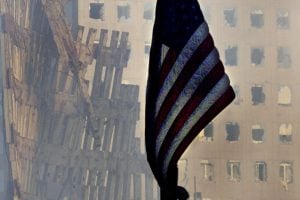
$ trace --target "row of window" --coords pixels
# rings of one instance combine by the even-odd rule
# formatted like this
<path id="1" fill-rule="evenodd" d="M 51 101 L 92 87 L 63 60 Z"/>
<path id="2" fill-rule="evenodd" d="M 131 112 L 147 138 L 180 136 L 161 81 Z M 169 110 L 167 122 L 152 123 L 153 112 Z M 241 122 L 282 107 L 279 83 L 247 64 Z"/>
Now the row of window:
<path id="1" fill-rule="evenodd" d="M 277 50 L 277 64 L 279 68 L 290 68 L 292 62 L 290 49 L 286 47 L 278 47 Z M 250 60 L 252 66 L 258 67 L 262 67 L 264 64 L 265 56 L 265 52 L 263 47 L 251 47 Z M 225 65 L 228 66 L 237 66 L 238 64 L 238 47 L 236 46 L 230 46 L 225 49 L 224 55 L 225 53 Z M 149 56 L 150 50 L 150 44 L 146 43 L 144 47 L 144 53 Z"/>
<path id="2" fill-rule="evenodd" d="M 99 3 L 93 2 L 95 3 L 90 3 L 89 17 L 92 19 L 100 20 L 104 21 L 105 19 L 104 15 L 105 11 L 105 7 L 104 3 Z M 127 3 L 123 3 L 123 2 L 116 6 L 117 11 L 117 15 L 118 21 L 126 21 L 126 20 L 130 19 L 130 5 Z M 154 7 L 155 7 L 154 3 L 150 2 L 144 4 L 144 11 L 143 18 L 146 20 L 153 20 L 154 16 Z"/>
<path id="3" fill-rule="evenodd" d="M 262 9 L 258 9 L 250 11 L 250 18 L 251 26 L 255 28 L 262 28 L 264 25 L 264 13 Z M 90 4 L 90 18 L 104 20 L 104 3 L 95 2 Z M 289 11 L 277 11 L 276 22 L 278 29 L 288 29 L 290 25 L 289 18 Z M 230 9 L 226 9 L 223 11 L 225 24 L 230 27 L 236 27 L 237 23 L 237 13 L 235 7 Z M 123 3 L 117 6 L 117 16 L 120 21 L 130 19 L 130 5 L 127 3 Z M 149 20 L 153 20 L 154 12 L 154 8 L 155 6 L 153 2 L 148 2 L 144 4 L 144 19 Z M 209 20 L 210 18 L 207 9 L 204 9 L 204 13 Z"/>
<path id="4" fill-rule="evenodd" d="M 289 48 L 287 47 L 277 47 L 277 61 L 278 67 L 283 68 L 287 68 L 291 67 L 291 53 Z M 251 47 L 250 59 L 251 65 L 256 66 L 263 66 L 265 57 L 264 48 L 262 47 Z M 230 46 L 225 49 L 225 65 L 230 66 L 237 66 L 238 64 L 238 47 L 236 46 Z"/>
<path id="5" fill-rule="evenodd" d="M 278 138 L 280 143 L 285 144 L 290 144 L 292 141 L 292 134 L 293 136 L 292 128 L 293 128 L 292 124 L 288 123 L 284 123 L 279 126 Z M 225 124 L 226 134 L 226 140 L 230 142 L 236 142 L 240 140 L 240 127 L 238 123 L 229 122 Z M 256 124 L 251 126 L 251 135 L 253 143 L 257 144 L 262 143 L 265 141 L 265 132 L 263 128 L 260 124 Z M 202 142 L 212 142 L 213 140 L 214 132 L 213 123 L 211 123 L 205 127 L 200 133 L 199 136 L 199 140 Z"/>
<path id="6" fill-rule="evenodd" d="M 292 104 L 292 92 L 289 86 L 283 85 L 282 85 L 278 87 L 277 96 L 277 104 L 283 106 L 288 106 Z M 259 84 L 255 84 L 255 85 L 251 87 L 251 97 L 252 105 L 257 106 L 255 105 L 264 104 L 265 102 L 266 96 L 264 90 L 264 86 Z M 240 88 L 238 85 L 234 85 L 233 88 L 235 92 L 236 96 L 236 98 L 234 102 L 234 104 L 238 105 L 243 101 L 241 96 L 240 93 Z"/>
<path id="7" fill-rule="evenodd" d="M 251 26 L 251 27 L 259 29 L 264 27 L 265 20 L 264 17 L 264 13 L 262 9 L 257 9 L 250 11 L 250 14 L 249 18 Z M 278 29 L 289 29 L 290 25 L 289 12 L 285 10 L 278 10 L 276 14 L 276 22 L 275 22 Z M 238 22 L 237 12 L 235 8 L 231 8 L 227 9 L 224 9 L 223 12 L 224 22 L 226 26 L 231 27 L 236 27 Z M 210 21 L 211 17 L 210 13 L 208 8 L 204 8 L 204 14 L 207 20 Z"/>
<path id="8" fill-rule="evenodd" d="M 281 181 L 283 185 L 284 186 L 293 182 L 293 164 L 294 163 L 285 161 L 280 163 L 279 168 L 279 176 Z M 228 181 L 229 180 L 232 181 L 239 181 L 241 180 L 241 176 L 240 161 L 232 160 L 231 160 L 226 163 Z M 254 165 L 254 169 L 253 174 L 256 181 L 265 182 L 266 182 L 268 178 L 267 169 L 267 163 L 263 161 L 257 161 Z M 214 165 L 210 162 L 207 160 L 203 160 L 200 162 L 201 168 L 201 179 L 207 181 L 213 181 L 214 179 Z"/>

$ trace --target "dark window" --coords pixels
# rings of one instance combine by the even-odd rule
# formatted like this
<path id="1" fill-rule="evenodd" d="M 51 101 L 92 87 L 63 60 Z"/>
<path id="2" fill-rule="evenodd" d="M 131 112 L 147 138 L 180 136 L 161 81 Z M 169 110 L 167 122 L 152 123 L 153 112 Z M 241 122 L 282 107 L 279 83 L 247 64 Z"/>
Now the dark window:
<path id="1" fill-rule="evenodd" d="M 291 59 L 290 52 L 289 48 L 285 47 L 278 47 L 277 50 L 277 58 L 278 66 L 282 68 L 289 68 L 291 65 Z"/>
<path id="2" fill-rule="evenodd" d="M 130 7 L 127 3 L 127 5 L 118 5 L 117 7 L 118 15 L 118 19 L 119 21 L 128 20 L 130 17 Z"/>
<path id="3" fill-rule="evenodd" d="M 256 104 L 264 103 L 265 101 L 265 95 L 263 91 L 263 87 L 261 86 L 254 86 L 251 88 L 252 98 L 253 105 L 258 105 Z"/>
<path id="4" fill-rule="evenodd" d="M 291 143 L 292 141 L 292 124 L 288 124 L 284 123 L 286 124 L 281 124 L 279 130 L 279 139 L 281 143 L 286 144 Z"/>
<path id="5" fill-rule="evenodd" d="M 202 196 L 200 192 L 195 192 L 194 195 L 194 199 L 197 200 L 202 200 Z"/>
<path id="6" fill-rule="evenodd" d="M 147 20 L 153 20 L 154 16 L 154 3 L 152 2 L 148 2 L 144 4 L 144 19 Z"/>
<path id="7" fill-rule="evenodd" d="M 235 9 L 226 9 L 225 11 L 224 9 L 224 14 L 225 24 L 230 27 L 234 27 L 236 26 L 236 22 L 237 22 Z"/>
<path id="8" fill-rule="evenodd" d="M 260 127 L 262 126 L 258 125 L 253 125 L 252 128 L 252 138 L 254 143 L 262 143 L 264 139 L 264 129 Z"/>
<path id="9" fill-rule="evenodd" d="M 264 15 L 262 10 L 256 10 L 252 11 L 250 15 L 251 21 L 251 26 L 255 28 L 262 28 L 264 25 Z"/>
<path id="10" fill-rule="evenodd" d="M 237 52 L 238 48 L 235 46 L 233 47 L 228 47 L 225 51 L 225 64 L 229 66 L 236 66 L 237 64 Z"/>
<path id="11" fill-rule="evenodd" d="M 210 123 L 210 125 L 209 123 L 199 135 L 201 143 L 202 142 L 206 141 L 207 142 L 212 142 L 213 140 L 213 123 Z"/>
<path id="12" fill-rule="evenodd" d="M 240 128 L 238 124 L 239 123 L 233 123 L 231 122 L 226 124 L 226 129 L 227 135 L 226 140 L 231 142 L 238 141 L 240 136 Z"/>
<path id="13" fill-rule="evenodd" d="M 279 136 L 280 138 L 280 142 L 283 143 L 290 143 L 292 140 L 292 135 L 281 135 Z"/>
<path id="14" fill-rule="evenodd" d="M 144 53 L 148 55 L 150 54 L 150 47 L 152 47 L 148 44 L 145 44 L 144 49 Z"/>
<path id="15" fill-rule="evenodd" d="M 263 64 L 264 56 L 264 49 L 262 48 L 251 48 L 251 64 L 255 66 L 258 66 Z"/>
<path id="16" fill-rule="evenodd" d="M 267 181 L 267 166 L 265 162 L 256 162 L 255 167 L 255 177 L 257 181 Z"/>
<path id="17" fill-rule="evenodd" d="M 288 29 L 289 27 L 289 13 L 286 11 L 279 11 L 277 14 L 277 28 L 280 29 Z"/>
<path id="18" fill-rule="evenodd" d="M 104 3 L 90 3 L 90 10 L 89 17 L 93 19 L 99 19 L 103 20 L 104 18 Z"/>
<path id="19" fill-rule="evenodd" d="M 213 124 L 211 123 L 207 125 L 204 129 L 204 135 L 205 137 L 209 137 L 212 138 L 213 136 Z"/>

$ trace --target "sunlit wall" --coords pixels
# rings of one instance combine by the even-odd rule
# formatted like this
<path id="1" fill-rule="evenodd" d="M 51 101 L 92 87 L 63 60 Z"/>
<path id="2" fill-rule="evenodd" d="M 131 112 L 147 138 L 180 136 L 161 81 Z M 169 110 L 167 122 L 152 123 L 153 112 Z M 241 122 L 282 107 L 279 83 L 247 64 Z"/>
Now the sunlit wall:
<path id="1" fill-rule="evenodd" d="M 300 163 L 298 146 L 300 139 L 297 133 L 299 129 L 299 99 L 298 90 L 300 81 L 297 76 L 299 59 L 297 54 L 300 44 L 298 40 L 299 19 L 299 1 L 286 1 L 268 0 L 260 1 L 216 0 L 212 1 L 202 0 L 200 3 L 210 27 L 211 32 L 237 96 L 234 102 L 205 129 L 194 142 L 180 162 L 181 170 L 181 183 L 187 186 L 195 199 L 219 199 L 223 200 L 238 199 L 244 200 L 251 199 L 300 199 L 300 193 L 296 190 L 300 180 L 299 167 Z"/>

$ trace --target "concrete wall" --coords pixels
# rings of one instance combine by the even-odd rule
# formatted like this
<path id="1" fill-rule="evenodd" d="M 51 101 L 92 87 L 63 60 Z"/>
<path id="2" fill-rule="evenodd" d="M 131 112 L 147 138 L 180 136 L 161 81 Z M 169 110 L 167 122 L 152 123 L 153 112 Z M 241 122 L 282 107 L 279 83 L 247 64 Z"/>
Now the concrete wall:
<path id="1" fill-rule="evenodd" d="M 299 91 L 300 81 L 298 77 L 300 60 L 298 55 L 300 44 L 298 38 L 299 26 L 299 2 L 294 0 L 284 1 L 267 0 L 263 1 L 255 0 L 250 1 L 228 0 L 200 0 L 202 9 L 208 14 L 210 29 L 222 59 L 225 64 L 225 51 L 228 46 L 237 46 L 237 66 L 225 66 L 233 85 L 238 85 L 240 90 L 239 102 L 236 101 L 231 105 L 213 121 L 214 127 L 214 137 L 212 142 L 201 142 L 198 137 L 186 153 L 184 158 L 189 160 L 188 170 L 189 174 L 188 186 L 191 194 L 195 191 L 202 192 L 202 197 L 214 200 L 248 200 L 252 199 L 259 200 L 280 199 L 293 200 L 300 199 L 300 194 L 298 189 L 300 182 L 300 167 L 299 150 L 300 138 L 298 134 L 299 130 L 300 98 Z M 290 160 L 293 164 L 293 182 L 286 188 L 279 178 L 279 163 Z M 239 181 L 229 181 L 226 165 L 229 160 L 240 160 L 240 167 L 241 177 Z M 281 45 L 290 49 L 291 64 L 290 68 L 280 68 L 277 59 L 277 50 Z M 279 140 L 279 128 L 281 123 L 291 123 L 293 127 L 292 142 L 283 144 Z M 240 129 L 240 136 L 238 141 L 230 142 L 226 140 L 226 122 L 238 122 Z M 200 160 L 209 160 L 214 166 L 214 176 L 212 181 L 205 181 L 201 176 Z M 278 92 L 281 85 L 290 86 L 292 93 L 291 105 L 278 105 Z M 251 88 L 256 84 L 263 85 L 265 97 L 265 103 L 254 105 L 252 101 Z M 264 47 L 264 63 L 260 66 L 254 66 L 251 62 L 251 47 Z M 255 181 L 255 164 L 259 161 L 264 161 L 267 165 L 267 181 Z M 260 28 L 251 27 L 250 12 L 257 9 L 264 12 L 264 25 Z M 289 27 L 285 29 L 277 28 L 277 14 L 281 9 L 289 12 Z M 253 142 L 252 137 L 251 127 L 259 123 L 264 130 L 264 140 L 260 144 Z M 237 21 L 235 28 L 226 25 L 224 17 L 224 10 L 235 8 Z"/>

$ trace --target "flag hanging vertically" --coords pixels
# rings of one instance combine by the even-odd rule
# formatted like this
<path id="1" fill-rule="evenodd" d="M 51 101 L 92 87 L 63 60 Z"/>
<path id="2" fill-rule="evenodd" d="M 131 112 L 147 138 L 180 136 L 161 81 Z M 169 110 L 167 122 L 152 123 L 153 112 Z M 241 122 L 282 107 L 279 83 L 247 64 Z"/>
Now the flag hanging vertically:
<path id="1" fill-rule="evenodd" d="M 177 190 L 177 162 L 183 153 L 192 141 L 202 129 L 232 101 L 235 96 L 227 75 L 225 74 L 223 65 L 220 60 L 218 52 L 215 47 L 207 25 L 201 11 L 197 0 L 158 0 L 156 7 L 156 17 L 153 31 L 153 35 L 150 58 L 146 102 L 146 144 L 147 158 L 151 168 L 160 186 L 162 199 L 166 199 L 170 200 L 178 198 Z"/>

